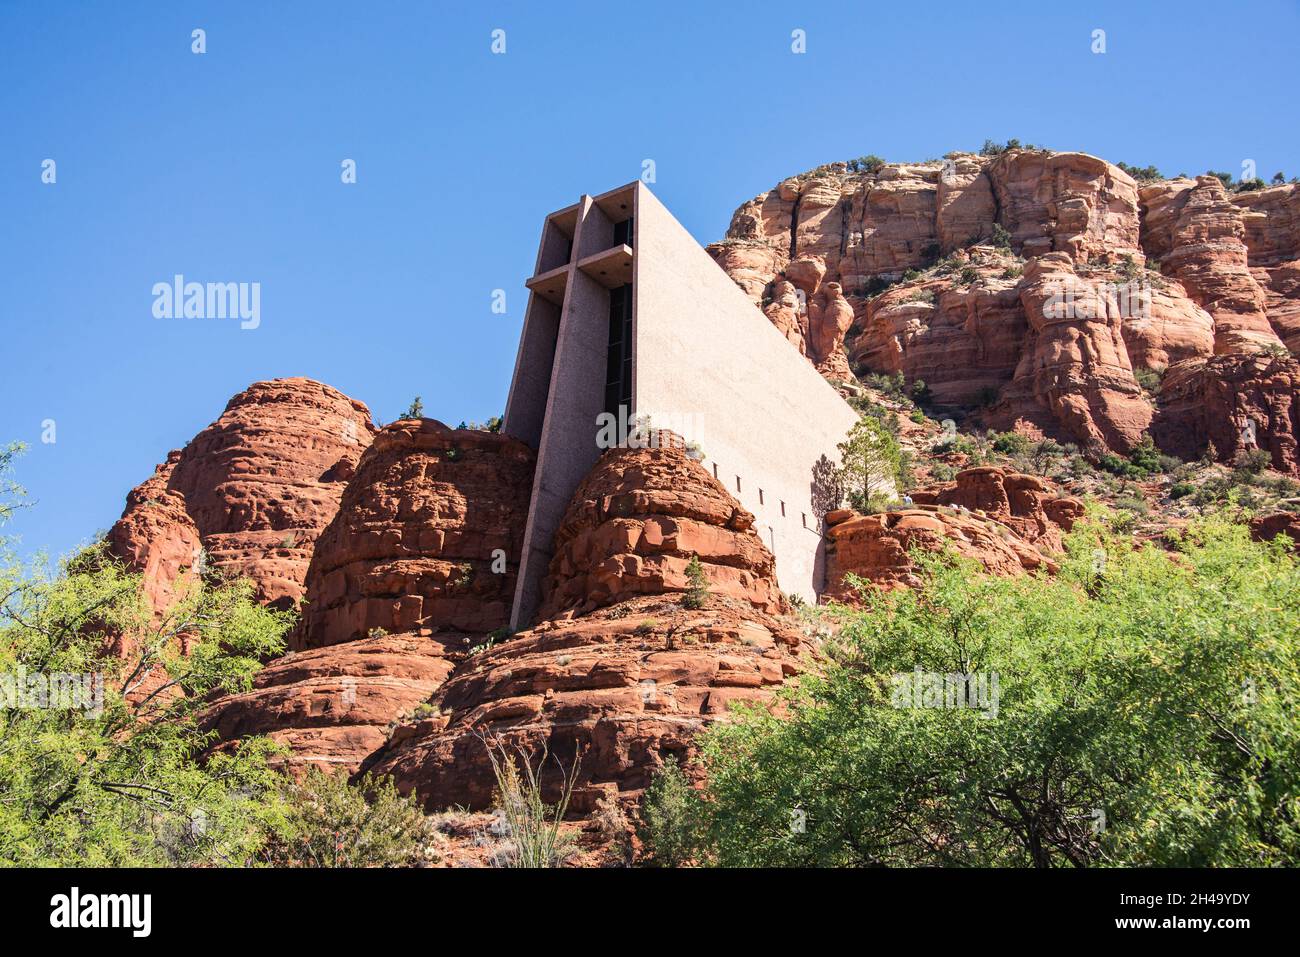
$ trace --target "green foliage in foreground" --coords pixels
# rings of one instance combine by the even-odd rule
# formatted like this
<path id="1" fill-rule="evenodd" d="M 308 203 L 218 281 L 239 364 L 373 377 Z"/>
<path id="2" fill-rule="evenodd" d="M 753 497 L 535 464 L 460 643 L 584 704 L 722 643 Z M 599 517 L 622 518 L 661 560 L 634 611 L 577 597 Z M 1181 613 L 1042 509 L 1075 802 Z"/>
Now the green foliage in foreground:
<path id="1" fill-rule="evenodd" d="M 0 866 L 217 866 L 267 863 L 316 866 L 417 863 L 428 846 L 419 811 L 383 787 L 362 789 L 316 774 L 299 786 L 267 765 L 274 748 L 267 739 L 248 738 L 237 751 L 203 757 L 214 736 L 200 731 L 197 714 L 215 693 L 246 691 L 264 659 L 281 651 L 291 616 L 255 605 L 249 583 L 186 575 L 191 584 L 165 616 L 155 620 L 140 598 L 139 580 L 94 545 L 51 570 L 15 561 L 0 537 Z M 21 490 L 6 481 L 11 452 L 0 453 L 0 522 L 21 500 Z M 50 678 L 77 677 L 81 698 L 51 692 Z"/>
<path id="2" fill-rule="evenodd" d="M 266 767 L 267 743 L 259 741 L 200 765 L 197 758 L 208 741 L 196 728 L 194 716 L 207 694 L 247 689 L 261 657 L 278 651 L 288 618 L 254 605 L 246 582 L 195 586 L 162 621 L 154 622 L 139 597 L 139 581 L 94 547 L 66 562 L 53 574 L 0 559 L 0 671 L 11 695 L 55 675 L 76 676 L 91 696 L 44 707 L 39 697 L 5 700 L 0 707 L 0 864 L 126 866 L 243 863 L 285 810 L 274 798 L 279 778 Z M 103 651 L 118 644 L 128 650 L 124 657 Z M 183 635 L 189 655 L 179 653 Z"/>
<path id="3" fill-rule="evenodd" d="M 1152 546 L 1136 548 L 1089 523 L 1070 537 L 1068 556 L 1058 577 L 994 579 L 948 559 L 924 558 L 925 588 L 870 595 L 866 609 L 839 611 L 842 626 L 822 673 L 805 677 L 782 720 L 755 709 L 707 734 L 703 752 L 709 783 L 704 800 L 684 805 L 704 834 L 694 857 L 723 865 L 1063 866 L 1106 865 L 1246 866 L 1300 864 L 1300 742 L 1295 707 L 1300 691 L 1300 570 L 1283 546 L 1252 544 L 1244 527 L 1209 518 L 1177 541 L 1174 555 Z M 999 695 L 996 718 L 976 709 L 891 706 L 892 675 L 919 669 L 940 673 L 998 673 Z"/>
<path id="4" fill-rule="evenodd" d="M 436 829 L 413 797 L 401 797 L 390 779 L 371 780 L 368 775 L 359 785 L 349 784 L 346 776 L 311 769 L 300 782 L 287 783 L 287 797 L 293 807 L 286 826 L 275 831 L 260 857 L 275 867 L 413 867 L 436 860 Z"/>

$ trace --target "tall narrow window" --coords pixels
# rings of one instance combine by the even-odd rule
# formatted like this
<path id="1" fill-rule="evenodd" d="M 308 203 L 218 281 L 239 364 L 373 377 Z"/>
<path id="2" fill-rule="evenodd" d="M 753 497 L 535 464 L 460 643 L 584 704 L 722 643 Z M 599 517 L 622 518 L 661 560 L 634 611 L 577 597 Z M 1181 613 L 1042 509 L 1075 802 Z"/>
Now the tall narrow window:
<path id="1" fill-rule="evenodd" d="M 610 291 L 609 327 L 605 392 L 605 411 L 621 419 L 631 414 L 633 338 L 632 333 L 632 285 L 626 284 Z"/>
<path id="2" fill-rule="evenodd" d="M 633 246 L 633 220 L 630 216 L 629 218 L 620 222 L 614 224 L 614 246 L 621 245 Z"/>

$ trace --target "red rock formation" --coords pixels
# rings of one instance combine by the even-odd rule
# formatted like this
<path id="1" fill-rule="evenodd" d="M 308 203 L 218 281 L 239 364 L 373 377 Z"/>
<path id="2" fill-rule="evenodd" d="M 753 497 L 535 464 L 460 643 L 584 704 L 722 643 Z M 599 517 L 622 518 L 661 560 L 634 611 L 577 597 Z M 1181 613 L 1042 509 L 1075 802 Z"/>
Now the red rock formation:
<path id="1" fill-rule="evenodd" d="M 1281 536 L 1286 536 L 1293 541 L 1293 550 L 1300 552 L 1300 512 L 1284 511 L 1257 516 L 1250 521 L 1251 537 L 1257 541 L 1269 541 Z"/>
<path id="2" fill-rule="evenodd" d="M 954 283 L 950 276 L 935 277 L 895 287 L 869 300 L 859 333 L 851 342 L 850 358 L 854 367 L 885 373 L 902 372 L 908 382 L 924 381 L 936 405 L 979 405 L 989 395 L 997 395 L 1014 376 L 1028 331 L 1015 279 L 1002 278 L 1005 267 L 1000 260 L 990 260 L 989 266 L 973 265 L 981 279 L 970 285 Z"/>
<path id="3" fill-rule="evenodd" d="M 1085 449 L 1099 455 L 1109 450 L 1130 451 L 1150 425 L 1153 409 L 1136 382 L 1123 336 L 1123 317 L 1098 291 L 1097 285 L 1080 283 L 1067 253 L 1049 253 L 1028 262 L 1019 293 L 1031 331 L 1011 386 L 1004 394 L 1008 416 L 1034 419 L 1037 409 L 1028 406 L 1028 401 L 1050 413 L 1053 420 Z M 1076 290 L 1073 303 L 1062 301 L 1063 291 Z"/>
<path id="4" fill-rule="evenodd" d="M 1122 334 L 1133 370 L 1148 369 L 1161 372 L 1172 364 L 1183 360 L 1212 355 L 1214 346 L 1214 320 L 1209 314 L 1190 299 L 1181 285 L 1175 281 L 1148 275 L 1139 281 L 1149 293 L 1149 302 L 1145 310 L 1130 310 L 1122 316 Z"/>
<path id="5" fill-rule="evenodd" d="M 995 574 L 1018 574 L 1043 568 L 1055 572 L 1057 565 L 1048 555 L 1063 549 L 1062 535 L 1084 514 L 1081 500 L 1061 496 L 1049 481 L 995 467 L 979 467 L 959 472 L 955 482 L 910 492 L 915 506 L 873 515 L 860 515 L 844 509 L 827 514 L 826 597 L 852 602 L 857 596 L 844 577 L 849 574 L 887 588 L 917 585 L 916 568 L 908 552 L 915 547 L 934 552 L 948 548 L 963 557 L 973 559 Z"/>
<path id="6" fill-rule="evenodd" d="M 847 381 L 851 376 L 844 345 L 845 336 L 854 320 L 853 308 L 843 296 L 841 286 L 834 282 L 824 283 L 818 297 L 809 311 L 809 335 L 812 354 L 816 359 L 818 371 L 826 378 L 835 381 Z"/>
<path id="7" fill-rule="evenodd" d="M 155 474 L 130 492 L 123 515 L 110 530 L 106 539 L 110 552 L 142 576 L 143 591 L 151 607 L 159 613 L 172 604 L 202 558 L 204 545 L 199 531 L 186 509 L 185 496 L 171 487 L 173 474 L 183 452 L 177 450 L 170 452 L 166 462 L 156 467 Z"/>
<path id="8" fill-rule="evenodd" d="M 699 730 L 725 716 L 731 703 L 764 701 L 795 669 L 799 634 L 761 610 L 782 608 L 772 557 L 752 530 L 753 518 L 701 467 L 677 447 L 608 450 L 577 490 L 556 538 L 556 553 L 544 586 L 542 618 L 558 616 L 466 660 L 432 700 L 439 715 L 397 728 L 389 744 L 364 767 L 393 777 L 402 791 L 416 790 L 431 808 L 460 804 L 479 809 L 490 803 L 495 786 L 485 741 L 495 741 L 537 759 L 545 746 L 559 763 L 548 765 L 542 782 L 550 798 L 557 792 L 559 769 L 581 763 L 575 810 L 590 809 L 598 798 L 637 792 L 668 755 L 686 756 Z M 699 555 L 711 589 L 703 609 L 687 610 L 676 595 L 686 588 L 685 567 L 689 556 Z"/>
<path id="9" fill-rule="evenodd" d="M 635 595 L 686 591 L 686 567 L 692 556 L 698 556 L 715 594 L 731 596 L 761 610 L 775 613 L 784 609 L 784 600 L 775 583 L 774 560 L 753 529 L 754 516 L 738 504 L 717 480 L 681 449 L 664 444 L 657 448 L 608 450 L 579 486 L 556 535 L 555 552 L 544 585 L 538 620 L 546 620 L 567 611 L 580 615 Z"/>
<path id="10" fill-rule="evenodd" d="M 764 313 L 773 324 L 802 355 L 806 353 L 806 318 L 803 314 L 802 304 L 795 286 L 788 281 L 779 281 L 773 285 L 771 301 L 763 307 Z"/>
<path id="11" fill-rule="evenodd" d="M 1158 414 L 1138 386 L 1135 373 L 1220 355 L 1300 349 L 1300 187 L 1292 185 L 1229 194 L 1215 176 L 1137 184 L 1123 170 L 1087 154 L 1015 149 L 993 157 L 953 153 L 943 163 L 887 164 L 866 172 L 835 163 L 789 179 L 737 209 L 725 240 L 710 251 L 756 302 L 772 302 L 776 282 L 796 286 L 808 301 L 805 353 L 827 378 L 844 379 L 843 364 L 833 355 L 843 318 L 853 312 L 846 357 L 855 372 L 902 373 L 908 381 L 924 380 L 934 404 L 986 409 L 985 424 L 1003 429 L 1017 422 L 1081 444 L 1090 455 L 1129 451 Z M 1105 305 L 1095 315 L 1044 321 L 1045 283 L 1067 280 L 1090 286 L 1083 299 L 1112 300 L 1101 284 L 1137 283 L 1144 307 Z M 792 340 L 793 312 L 769 307 L 768 315 Z M 972 245 L 993 238 L 995 225 L 1009 235 L 1010 250 Z M 1179 431 L 1177 422 L 1154 429 L 1161 436 Z M 835 323 L 821 321 L 832 301 Z M 1157 272 L 1142 269 L 1148 256 Z"/>
<path id="12" fill-rule="evenodd" d="M 1300 475 L 1300 457 L 1296 454 L 1300 437 L 1300 361 L 1263 353 L 1212 357 L 1207 360 L 1191 360 L 1171 367 L 1164 377 L 1160 392 L 1161 413 L 1152 432 L 1160 447 L 1187 460 L 1201 456 L 1211 441 L 1221 459 L 1232 462 L 1241 452 L 1257 448 L 1269 451 L 1274 469 Z"/>
<path id="13" fill-rule="evenodd" d="M 336 517 L 320 537 L 306 577 L 308 603 L 292 644 L 296 648 L 325 646 L 365 637 L 375 628 L 400 633 L 427 626 L 485 633 L 507 624 L 530 496 L 534 458 L 528 446 L 508 436 L 478 430 L 454 430 L 432 419 L 394 421 L 379 432 L 359 462 Z"/>
<path id="14" fill-rule="evenodd" d="M 1000 223 L 1010 232 L 1013 247 L 1027 258 L 1057 251 L 1080 263 L 1139 250 L 1139 216 L 1137 187 L 1131 176 L 1103 160 L 1083 153 L 1011 150 L 995 158 L 985 170 L 996 192 Z"/>
<path id="15" fill-rule="evenodd" d="M 1198 176 L 1193 186 L 1186 180 L 1176 180 L 1142 189 L 1142 202 L 1160 226 L 1145 237 L 1148 254 L 1159 256 L 1163 271 L 1178 278 L 1191 297 L 1214 318 L 1216 354 L 1247 352 L 1282 344 L 1268 322 L 1266 296 L 1249 269 L 1242 210 L 1227 197 L 1223 183 L 1216 176 Z"/>
<path id="16" fill-rule="evenodd" d="M 364 759 L 386 742 L 390 729 L 402 716 L 412 714 L 436 691 L 453 669 L 447 654 L 465 654 L 457 640 L 450 649 L 432 637 L 394 634 L 285 655 L 257 674 L 252 691 L 220 698 L 200 716 L 200 730 L 217 733 L 220 748 L 228 749 L 247 736 L 266 735 L 289 750 L 276 761 L 294 772 L 313 765 L 329 771 L 356 772 Z"/>
<path id="17" fill-rule="evenodd" d="M 178 575 L 203 560 L 217 570 L 253 580 L 258 601 L 289 608 L 301 597 L 307 567 L 317 535 L 334 516 L 346 481 L 373 433 L 367 408 L 326 385 L 300 377 L 256 383 L 230 400 L 222 416 L 156 470 L 156 474 L 131 493 L 122 517 L 107 534 L 110 551 L 144 576 L 145 596 L 161 611 L 172 599 Z"/>
<path id="18" fill-rule="evenodd" d="M 1268 319 L 1273 329 L 1293 355 L 1300 355 L 1300 184 L 1293 183 L 1262 190 L 1235 193 L 1230 199 L 1243 210 L 1242 219 L 1252 275 L 1263 290 Z"/>
<path id="19" fill-rule="evenodd" d="M 911 492 L 914 503 L 956 507 L 994 517 L 1000 523 L 1009 527 L 1025 541 L 1057 552 L 1063 548 L 1061 532 L 1068 532 L 1083 515 L 1083 503 L 1079 499 L 1063 495 L 1050 480 L 994 466 L 981 466 L 962 470 L 954 481 Z"/>
<path id="20" fill-rule="evenodd" d="M 358 462 L 336 517 L 321 534 L 306 579 L 307 608 L 290 644 L 297 649 L 259 673 L 253 692 L 219 699 L 208 712 L 203 726 L 216 731 L 223 747 L 248 735 L 266 733 L 290 748 L 289 766 L 338 766 L 351 773 L 387 739 L 389 727 L 429 698 L 471 648 L 485 642 L 485 632 L 503 626 L 507 620 L 531 486 L 533 452 L 514 438 L 476 430 L 454 430 L 433 419 L 395 421 L 381 430 Z"/>
<path id="21" fill-rule="evenodd" d="M 693 752 L 695 737 L 712 722 L 725 718 L 732 704 L 770 701 L 772 691 L 797 670 L 798 633 L 730 598 L 713 598 L 703 611 L 686 611 L 677 601 L 644 596 L 572 621 L 544 623 L 468 660 L 432 699 L 438 715 L 397 727 L 388 745 L 362 769 L 392 777 L 401 792 L 417 792 L 430 810 L 456 805 L 479 809 L 490 805 L 495 787 L 486 741 L 524 751 L 535 766 L 545 745 L 551 757 L 542 776 L 544 798 L 556 799 L 560 773 L 581 762 L 572 810 L 589 811 L 600 797 L 636 794 L 669 755 L 683 761 Z"/>

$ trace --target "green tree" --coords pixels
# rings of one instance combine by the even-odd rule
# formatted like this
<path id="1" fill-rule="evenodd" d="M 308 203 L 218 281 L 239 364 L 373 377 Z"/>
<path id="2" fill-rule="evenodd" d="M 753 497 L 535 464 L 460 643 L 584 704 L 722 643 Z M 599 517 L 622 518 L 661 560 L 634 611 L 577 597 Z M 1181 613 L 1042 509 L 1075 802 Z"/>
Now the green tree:
<path id="1" fill-rule="evenodd" d="M 247 689 L 262 659 L 279 651 L 291 617 L 255 606 L 248 582 L 193 581 L 168 613 L 155 618 L 141 600 L 138 576 L 129 574 L 96 544 L 51 568 L 44 563 L 21 564 L 0 538 L 0 721 L 0 864 L 78 866 L 218 865 L 247 863 L 268 832 L 284 823 L 285 804 L 279 797 L 280 776 L 267 768 L 268 742 L 254 739 L 236 750 L 200 759 L 213 738 L 200 730 L 196 715 L 210 695 Z"/>
<path id="2" fill-rule="evenodd" d="M 270 743 L 256 739 L 231 752 L 202 757 L 213 736 L 200 730 L 197 713 L 209 695 L 246 690 L 262 659 L 279 651 L 290 616 L 256 606 L 248 582 L 194 583 L 172 609 L 156 621 L 140 599 L 139 581 L 95 546 L 66 561 L 52 573 L 5 560 L 0 569 L 0 674 L 13 677 L 12 692 L 24 681 L 80 680 L 90 693 L 74 707 L 43 706 L 36 698 L 0 710 L 0 861 L 13 864 L 127 866 L 243 863 L 284 816 L 277 775 L 266 766 Z"/>
<path id="3" fill-rule="evenodd" d="M 683 607 L 694 610 L 704 608 L 709 595 L 708 580 L 701 563 L 697 555 L 692 555 L 685 572 L 688 583 L 687 589 L 683 595 L 682 600 Z"/>
<path id="4" fill-rule="evenodd" d="M 413 419 L 422 418 L 424 413 L 424 409 L 421 397 L 417 395 L 413 400 L 408 407 L 399 417 L 402 419 Z M 463 423 L 461 427 L 465 427 Z"/>
<path id="5" fill-rule="evenodd" d="M 678 867 L 693 861 L 700 852 L 701 845 L 699 795 L 678 763 L 675 756 L 669 756 L 660 770 L 655 774 L 641 799 L 639 833 L 648 853 L 650 862 L 660 867 Z"/>
<path id="6" fill-rule="evenodd" d="M 1113 535 L 1091 521 L 1076 528 L 1057 577 L 996 578 L 951 559 L 916 554 L 926 581 L 918 591 L 865 592 L 866 608 L 839 611 L 842 626 L 821 670 L 806 675 L 788 697 L 786 718 L 755 708 L 708 732 L 702 744 L 709 791 L 696 810 L 710 859 L 721 865 L 1196 866 L 1294 866 L 1300 862 L 1300 730 L 1293 707 L 1300 694 L 1300 569 L 1282 543 L 1253 544 L 1245 527 L 1211 517 L 1168 543 L 1176 554 Z M 996 710 L 907 706 L 894 676 L 919 670 L 925 673 L 999 675 Z M 799 809 L 802 827 L 792 827 L 792 809 Z"/>
<path id="7" fill-rule="evenodd" d="M 902 458 L 899 442 L 877 418 L 869 415 L 860 418 L 844 441 L 838 445 L 841 461 L 838 476 L 842 492 L 847 496 L 852 507 L 861 512 L 873 507 L 873 499 L 877 501 L 893 493 L 901 480 L 900 473 Z"/>

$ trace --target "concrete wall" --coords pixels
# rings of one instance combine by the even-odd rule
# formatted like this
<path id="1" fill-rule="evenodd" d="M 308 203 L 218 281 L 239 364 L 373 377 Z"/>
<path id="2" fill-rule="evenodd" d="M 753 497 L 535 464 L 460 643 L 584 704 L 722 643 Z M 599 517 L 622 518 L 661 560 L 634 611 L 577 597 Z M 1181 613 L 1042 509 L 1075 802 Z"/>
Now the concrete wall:
<path id="1" fill-rule="evenodd" d="M 822 521 L 826 503 L 818 500 L 819 472 L 838 462 L 837 446 L 857 420 L 857 414 L 777 330 L 648 189 L 638 183 L 634 267 L 635 413 L 701 442 L 706 465 L 745 507 L 756 515 L 759 534 L 775 555 L 781 589 L 814 602 L 824 579 Z"/>
<path id="2" fill-rule="evenodd" d="M 601 452 L 596 445 L 597 418 L 603 409 L 610 292 L 573 265 L 581 257 L 576 254 L 571 262 L 551 368 L 534 481 L 511 622 L 513 628 L 527 626 L 538 603 L 540 583 L 550 563 L 555 535 L 577 485 L 593 467 Z M 532 395 L 533 384 L 541 379 L 547 357 L 542 349 L 520 353 L 508 406 L 516 422 L 526 420 L 520 404 Z M 584 240 L 589 215 L 602 235 L 608 224 L 589 198 L 583 197 L 575 238 L 575 250 L 593 241 L 589 232 Z M 524 333 L 531 334 L 531 312 Z"/>
<path id="3" fill-rule="evenodd" d="M 535 291 L 530 298 L 503 429 L 538 448 L 538 457 L 511 623 L 517 629 L 530 624 L 553 551 L 554 536 L 577 486 L 598 460 L 597 419 L 603 409 L 610 292 L 575 265 L 613 246 L 613 216 L 634 215 L 633 282 L 633 416 L 649 414 L 653 423 L 702 443 L 706 466 L 756 518 L 759 534 L 775 555 L 781 589 L 814 602 L 824 580 L 822 518 L 828 503 L 818 500 L 819 473 L 837 463 L 837 447 L 858 417 L 646 188 L 639 181 L 552 214 L 544 227 L 535 276 L 560 269 L 565 281 L 562 304 L 554 304 Z M 556 219 L 573 224 L 574 254 L 566 266 L 557 251 L 568 232 L 556 230 Z M 537 288 L 551 290 L 553 277 L 547 276 Z"/>

